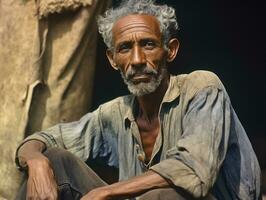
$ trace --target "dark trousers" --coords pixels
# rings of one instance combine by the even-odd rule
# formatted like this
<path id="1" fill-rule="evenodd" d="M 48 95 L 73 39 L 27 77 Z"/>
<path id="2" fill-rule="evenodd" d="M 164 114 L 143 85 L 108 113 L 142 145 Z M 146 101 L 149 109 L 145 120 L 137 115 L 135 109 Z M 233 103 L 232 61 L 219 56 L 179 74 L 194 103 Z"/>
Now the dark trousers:
<path id="1" fill-rule="evenodd" d="M 54 172 L 59 191 L 59 200 L 77 200 L 93 189 L 99 187 L 107 185 L 102 179 L 81 160 L 69 152 L 65 150 L 57 148 L 50 148 L 44 153 L 48 159 L 49 159 Z M 165 188 L 163 189 L 156 189 L 149 191 L 138 197 L 139 200 L 180 200 L 189 199 L 191 198 L 185 197 L 172 188 Z M 26 199 L 26 191 L 27 179 L 26 177 L 19 191 L 16 199 L 22 200 Z"/>

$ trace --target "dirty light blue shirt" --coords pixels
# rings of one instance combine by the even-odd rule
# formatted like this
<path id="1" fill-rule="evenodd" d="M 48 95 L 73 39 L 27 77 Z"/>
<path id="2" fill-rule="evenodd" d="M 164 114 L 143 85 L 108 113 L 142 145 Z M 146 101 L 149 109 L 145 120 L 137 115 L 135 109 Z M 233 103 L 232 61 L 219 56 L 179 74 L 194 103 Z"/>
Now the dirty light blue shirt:
<path id="1" fill-rule="evenodd" d="M 33 134 L 24 140 L 22 144 L 29 140 L 35 139 L 44 142 L 48 148 L 54 146 L 65 148 L 83 160 L 92 159 L 99 157 L 105 158 L 105 164 L 119 168 L 119 180 L 125 180 L 143 173 L 148 170 L 153 170 L 177 186 L 182 188 L 197 198 L 205 196 L 210 192 L 216 199 L 223 200 L 239 199 L 246 200 L 260 199 L 260 168 L 255 154 L 243 127 L 233 109 L 228 96 L 220 80 L 215 74 L 205 71 L 196 71 L 187 75 L 171 76 L 169 86 L 161 104 L 159 115 L 161 129 L 155 143 L 150 163 L 144 163 L 145 157 L 137 124 L 134 115 L 137 105 L 135 97 L 131 95 L 120 97 L 101 105 L 96 111 L 87 114 L 77 122 L 59 124 L 47 130 Z"/>

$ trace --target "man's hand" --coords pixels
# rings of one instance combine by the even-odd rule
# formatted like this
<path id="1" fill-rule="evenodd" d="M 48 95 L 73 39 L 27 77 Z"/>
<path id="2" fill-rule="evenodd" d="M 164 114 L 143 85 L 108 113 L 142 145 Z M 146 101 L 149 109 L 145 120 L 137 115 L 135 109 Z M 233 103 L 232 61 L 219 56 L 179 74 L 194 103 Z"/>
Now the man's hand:
<path id="1" fill-rule="evenodd" d="M 104 189 L 107 187 L 100 187 L 92 190 L 80 199 L 83 200 L 108 200 L 112 198 L 109 197 L 109 193 L 107 189 Z"/>
<path id="2" fill-rule="evenodd" d="M 26 199 L 29 200 L 40 200 L 44 199 L 51 200 L 57 200 L 58 196 L 57 187 L 56 181 L 55 180 L 53 171 L 49 164 L 49 160 L 43 155 L 40 153 L 36 153 L 36 155 L 32 159 L 27 161 L 28 169 L 28 176 L 29 174 L 27 185 L 27 194 Z"/>

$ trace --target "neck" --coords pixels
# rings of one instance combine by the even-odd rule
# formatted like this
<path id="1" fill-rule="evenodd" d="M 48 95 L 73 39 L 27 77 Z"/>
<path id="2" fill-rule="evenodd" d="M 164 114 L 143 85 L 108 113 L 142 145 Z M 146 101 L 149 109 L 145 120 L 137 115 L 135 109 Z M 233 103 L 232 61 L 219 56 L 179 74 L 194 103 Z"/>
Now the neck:
<path id="1" fill-rule="evenodd" d="M 160 107 L 160 105 L 168 87 L 169 83 L 169 78 L 170 80 L 169 74 L 167 74 L 157 89 L 152 93 L 138 97 L 137 98 L 139 105 L 139 111 L 138 116 L 141 117 L 145 118 L 146 120 L 151 121 L 156 118 L 157 119 Z"/>

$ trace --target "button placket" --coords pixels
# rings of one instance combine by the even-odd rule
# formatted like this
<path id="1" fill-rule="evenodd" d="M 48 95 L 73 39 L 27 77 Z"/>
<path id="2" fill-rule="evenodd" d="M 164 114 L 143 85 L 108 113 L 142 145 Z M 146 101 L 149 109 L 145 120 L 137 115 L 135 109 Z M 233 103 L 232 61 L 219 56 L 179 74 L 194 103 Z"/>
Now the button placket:
<path id="1" fill-rule="evenodd" d="M 135 149 L 137 153 L 137 158 L 140 162 L 142 169 L 144 169 L 146 171 L 148 169 L 148 165 L 146 164 L 145 163 L 145 154 L 143 150 L 141 148 L 139 144 L 136 144 L 135 147 Z"/>
<path id="2" fill-rule="evenodd" d="M 162 128 L 163 115 L 162 108 L 162 104 L 164 103 L 162 103 L 159 109 L 159 113 L 158 115 L 159 119 L 159 123 L 160 129 L 159 127 L 159 132 L 154 145 L 152 154 L 151 158 L 149 162 L 146 166 L 148 167 L 146 168 L 150 168 L 152 165 L 154 159 L 160 150 L 162 145 L 162 133 L 163 135 Z"/>
<path id="3" fill-rule="evenodd" d="M 132 121 L 131 124 L 131 132 L 135 139 L 136 139 L 135 150 L 137 154 L 136 153 L 137 158 L 140 162 L 140 164 L 142 168 L 142 169 L 146 171 L 148 169 L 148 165 L 145 164 L 145 153 L 143 149 L 141 140 L 140 135 L 138 128 L 138 127 L 135 121 Z"/>

